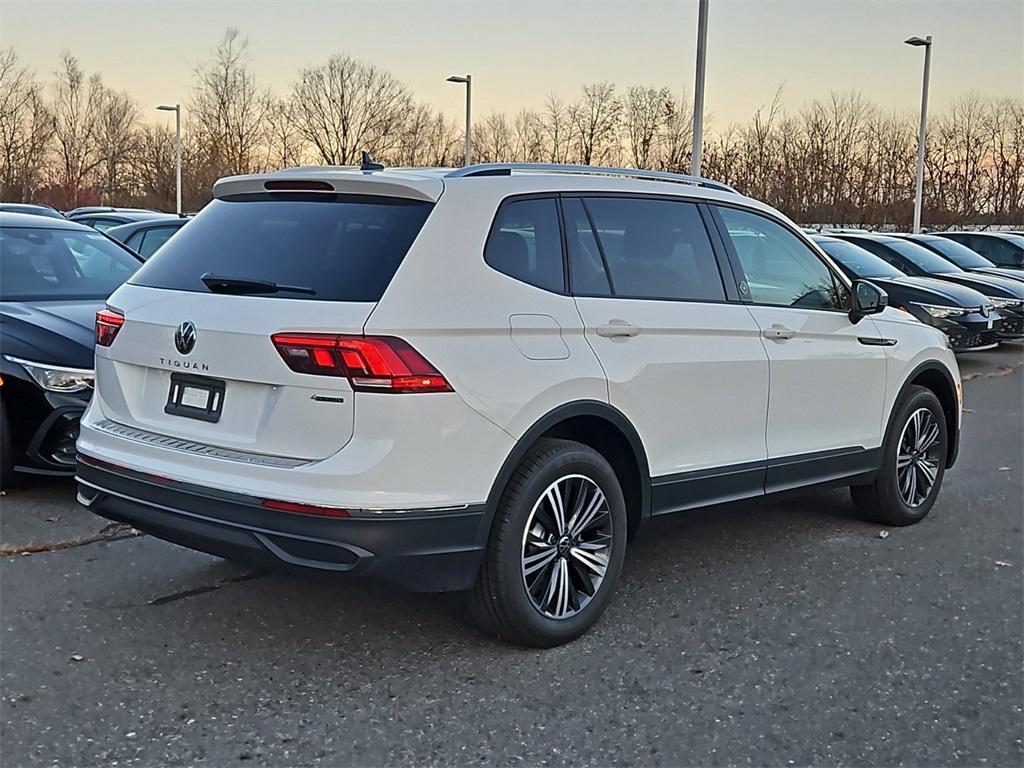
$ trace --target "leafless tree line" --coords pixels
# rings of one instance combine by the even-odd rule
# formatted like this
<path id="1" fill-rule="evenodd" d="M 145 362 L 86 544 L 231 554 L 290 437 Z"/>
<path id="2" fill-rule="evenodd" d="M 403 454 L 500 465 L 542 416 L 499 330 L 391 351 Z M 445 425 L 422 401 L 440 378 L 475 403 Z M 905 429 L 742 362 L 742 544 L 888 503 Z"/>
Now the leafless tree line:
<path id="1" fill-rule="evenodd" d="M 462 162 L 461 125 L 417 99 L 399 79 L 372 65 L 341 54 L 298 72 L 289 92 L 278 96 L 259 83 L 251 69 L 247 40 L 230 28 L 208 58 L 197 65 L 184 113 L 183 195 L 186 208 L 196 210 L 208 201 L 212 183 L 220 176 L 306 164 L 351 165 L 364 149 L 391 166 L 449 166 Z M 776 206 L 800 222 L 906 226 L 911 219 L 917 116 L 883 111 L 858 94 L 834 95 L 791 113 L 782 108 L 779 94 L 744 124 L 733 124 L 705 136 L 704 173 Z M 14 49 L 0 50 L 0 199 L 47 202 L 61 208 L 96 203 L 172 208 L 174 197 L 174 131 L 145 122 L 130 95 L 109 88 L 98 74 L 86 74 L 72 55 L 63 53 L 52 79 L 46 81 L 19 64 Z M 663 88 L 617 86 L 606 82 L 586 84 L 574 100 L 551 94 L 540 109 L 487 115 L 473 125 L 476 160 L 608 164 L 684 172 L 689 169 L 692 114 L 686 95 Z M 925 219 L 932 227 L 964 223 L 1024 223 L 1024 100 L 992 98 L 966 94 L 930 119 L 927 143 Z"/>

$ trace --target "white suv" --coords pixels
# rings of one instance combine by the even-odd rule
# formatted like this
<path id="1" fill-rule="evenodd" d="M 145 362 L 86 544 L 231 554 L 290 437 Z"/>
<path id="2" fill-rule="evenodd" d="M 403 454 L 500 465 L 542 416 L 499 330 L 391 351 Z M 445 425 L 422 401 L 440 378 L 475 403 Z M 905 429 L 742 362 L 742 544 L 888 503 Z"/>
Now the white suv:
<path id="1" fill-rule="evenodd" d="M 97 318 L 96 389 L 78 439 L 80 501 L 102 515 L 172 541 L 225 557 L 372 575 L 420 590 L 472 590 L 471 610 L 486 629 L 517 642 L 545 647 L 574 639 L 591 626 L 607 606 L 622 570 L 627 543 L 650 517 L 822 483 L 850 485 L 855 505 L 871 518 L 899 526 L 925 517 L 957 452 L 961 409 L 958 367 L 940 332 L 886 306 L 885 294 L 868 282 L 851 282 L 794 224 L 771 208 L 710 180 L 671 174 L 564 166 L 482 165 L 452 171 L 304 168 L 218 180 L 213 201 L 112 296 Z"/>

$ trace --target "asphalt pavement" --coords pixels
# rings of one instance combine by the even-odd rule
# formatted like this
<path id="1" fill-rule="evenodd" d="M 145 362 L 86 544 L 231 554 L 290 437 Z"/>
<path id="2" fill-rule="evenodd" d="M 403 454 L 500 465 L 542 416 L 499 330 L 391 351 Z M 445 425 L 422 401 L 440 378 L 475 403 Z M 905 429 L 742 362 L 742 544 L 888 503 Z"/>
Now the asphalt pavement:
<path id="1" fill-rule="evenodd" d="M 688 765 L 1021 766 L 1024 762 L 1024 348 L 1016 345 L 962 359 L 966 406 L 961 456 L 929 518 L 917 526 L 890 530 L 857 519 L 845 491 L 833 490 L 689 513 L 645 532 L 631 547 L 616 600 L 597 627 L 581 640 L 557 649 L 536 652 L 494 642 L 470 625 L 460 595 L 415 595 L 337 577 L 253 571 L 113 526 L 76 505 L 71 481 L 37 481 L 4 497 L 0 506 L 0 761 L 5 766 L 54 765 Z"/>

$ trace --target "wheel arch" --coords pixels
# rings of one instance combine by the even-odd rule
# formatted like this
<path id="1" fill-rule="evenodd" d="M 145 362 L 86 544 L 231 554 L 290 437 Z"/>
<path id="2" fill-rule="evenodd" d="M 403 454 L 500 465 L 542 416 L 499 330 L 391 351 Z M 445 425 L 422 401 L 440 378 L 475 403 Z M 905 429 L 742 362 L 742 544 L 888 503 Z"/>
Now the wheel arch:
<path id="1" fill-rule="evenodd" d="M 618 410 L 606 403 L 594 400 L 583 400 L 561 405 L 541 417 L 518 439 L 499 470 L 486 501 L 487 522 L 485 528 L 488 536 L 501 497 L 515 469 L 535 443 L 542 438 L 571 439 L 589 446 L 603 455 L 616 471 L 626 500 L 629 536 L 633 536 L 650 514 L 650 471 L 645 449 L 638 433 L 626 417 Z"/>
<path id="2" fill-rule="evenodd" d="M 940 401 L 947 423 L 947 468 L 952 467 L 956 461 L 959 449 L 960 427 L 960 408 L 959 387 L 948 368 L 935 360 L 922 363 L 912 370 L 905 380 L 893 403 L 890 419 L 911 386 L 922 386 L 932 391 Z"/>

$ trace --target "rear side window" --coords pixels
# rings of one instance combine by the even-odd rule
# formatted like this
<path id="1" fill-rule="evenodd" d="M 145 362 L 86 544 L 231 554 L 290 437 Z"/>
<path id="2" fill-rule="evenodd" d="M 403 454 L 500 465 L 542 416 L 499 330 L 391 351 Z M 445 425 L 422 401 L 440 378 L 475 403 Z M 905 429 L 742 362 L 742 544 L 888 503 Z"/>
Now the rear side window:
<path id="1" fill-rule="evenodd" d="M 432 203 L 380 196 L 311 195 L 260 195 L 214 200 L 152 256 L 130 282 L 140 286 L 200 292 L 210 292 L 200 278 L 205 274 L 262 281 L 315 290 L 313 296 L 284 290 L 264 296 L 271 298 L 302 298 L 307 300 L 372 302 L 379 300 L 433 208 Z"/>
<path id="2" fill-rule="evenodd" d="M 723 301 L 725 296 L 721 274 L 705 227 L 695 204 L 681 201 L 633 198 L 595 197 L 582 200 L 595 229 L 600 248 L 601 265 L 606 269 L 612 295 L 624 297 L 674 300 Z M 593 271 L 599 264 L 587 251 L 585 236 L 578 233 L 575 243 L 582 247 L 571 254 L 588 254 L 582 272 Z M 586 279 L 594 285 L 601 285 L 596 275 Z M 576 256 L 572 274 L 577 273 Z"/>
<path id="3" fill-rule="evenodd" d="M 560 226 L 556 200 L 552 198 L 529 198 L 507 201 L 500 207 L 485 247 L 484 257 L 487 264 L 499 272 L 536 287 L 556 292 L 564 291 L 564 272 Z"/>
<path id="4" fill-rule="evenodd" d="M 178 229 L 174 227 L 159 227 L 147 230 L 141 245 L 137 250 L 142 257 L 149 259 Z"/>

